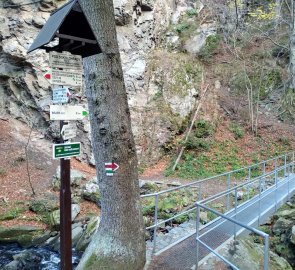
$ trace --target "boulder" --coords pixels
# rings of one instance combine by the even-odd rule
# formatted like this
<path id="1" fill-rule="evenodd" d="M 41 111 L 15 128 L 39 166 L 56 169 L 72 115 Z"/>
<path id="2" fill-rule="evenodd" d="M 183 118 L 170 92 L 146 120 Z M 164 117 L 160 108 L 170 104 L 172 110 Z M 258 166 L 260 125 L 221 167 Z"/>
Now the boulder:
<path id="1" fill-rule="evenodd" d="M 98 184 L 90 182 L 86 184 L 82 192 L 82 195 L 84 199 L 91 201 L 95 203 L 100 204 L 100 195 L 99 188 Z"/>
<path id="2" fill-rule="evenodd" d="M 100 217 L 92 217 L 88 223 L 86 228 L 83 234 L 80 238 L 77 243 L 76 248 L 79 251 L 85 251 L 85 250 L 90 242 L 91 240 L 91 238 L 97 230 L 99 226 L 100 222 Z"/>
<path id="3" fill-rule="evenodd" d="M 0 243 L 18 243 L 20 246 L 25 247 L 29 247 L 34 245 L 34 240 L 38 239 L 43 234 L 43 230 L 39 228 L 30 226 L 15 226 L 13 227 L 8 227 L 10 228 L 4 227 L 0 227 Z"/>
<path id="4" fill-rule="evenodd" d="M 60 211 L 59 209 L 50 213 L 49 220 L 49 225 L 53 228 L 54 228 L 58 229 L 60 225 Z M 80 211 L 80 206 L 77 204 L 72 204 L 71 208 L 72 210 L 71 217 L 72 221 L 76 218 Z"/>
<path id="5" fill-rule="evenodd" d="M 294 223 L 293 221 L 289 220 L 286 219 L 281 217 L 281 218 L 278 219 L 273 226 L 272 230 L 275 235 L 280 235 L 286 232 L 291 228 Z"/>
<path id="6" fill-rule="evenodd" d="M 79 187 L 81 183 L 81 181 L 86 179 L 86 175 L 81 172 L 77 170 L 73 170 L 72 168 L 70 178 L 71 187 Z M 60 189 L 60 166 L 58 166 L 55 176 L 54 176 L 52 181 L 52 185 L 55 191 Z"/>
<path id="7" fill-rule="evenodd" d="M 42 214 L 46 213 L 51 212 L 59 208 L 58 201 L 59 200 L 53 200 L 49 199 L 45 198 L 47 199 L 36 199 L 30 202 L 30 204 L 29 209 L 34 212 L 38 214 Z"/>
<path id="8" fill-rule="evenodd" d="M 158 192 L 160 189 L 156 183 L 148 181 L 144 182 L 141 182 L 140 193 L 141 194 L 147 194 L 151 193 Z"/>
<path id="9" fill-rule="evenodd" d="M 216 26 L 217 25 L 213 24 L 206 23 L 202 25 L 197 30 L 185 43 L 184 47 L 187 51 L 188 52 L 195 55 L 200 52 L 202 48 L 206 45 L 206 41 L 209 36 L 216 34 Z"/>
<path id="10" fill-rule="evenodd" d="M 263 264 L 264 246 L 260 244 L 254 242 L 254 241 L 251 237 L 247 237 L 242 239 L 231 241 L 227 246 L 222 248 L 219 252 L 222 255 L 236 266 L 237 268 L 245 270 L 258 270 L 263 269 Z M 269 255 L 270 258 L 269 263 L 269 269 L 272 270 L 284 269 L 285 270 L 292 270 L 291 265 L 283 258 L 279 256 L 270 250 Z M 214 270 L 214 267 L 210 268 Z"/>
<path id="11" fill-rule="evenodd" d="M 274 215 L 275 218 L 279 218 L 281 217 L 287 219 L 295 219 L 295 209 L 285 209 L 287 210 L 283 210 L 278 212 Z"/>
<path id="12" fill-rule="evenodd" d="M 33 269 L 38 269 L 40 265 L 42 258 L 38 253 L 30 251 L 24 251 L 20 253 L 13 256 L 14 261 L 17 261 L 18 263 L 18 269 L 22 269 L 26 270 Z"/>
<path id="13" fill-rule="evenodd" d="M 75 246 L 76 246 L 77 243 L 81 237 L 83 233 L 83 228 L 80 226 L 78 226 L 72 229 L 72 245 Z"/>
<path id="14" fill-rule="evenodd" d="M 16 270 L 20 269 L 19 262 L 15 260 L 12 261 L 6 265 L 4 266 L 3 270 Z"/>
<path id="15" fill-rule="evenodd" d="M 205 224 L 209 222 L 210 221 L 207 214 L 209 212 L 202 212 L 204 211 L 200 212 L 200 222 L 203 224 Z"/>
<path id="16" fill-rule="evenodd" d="M 295 245 L 295 225 L 294 225 L 291 230 L 291 234 L 290 239 L 291 243 Z"/>

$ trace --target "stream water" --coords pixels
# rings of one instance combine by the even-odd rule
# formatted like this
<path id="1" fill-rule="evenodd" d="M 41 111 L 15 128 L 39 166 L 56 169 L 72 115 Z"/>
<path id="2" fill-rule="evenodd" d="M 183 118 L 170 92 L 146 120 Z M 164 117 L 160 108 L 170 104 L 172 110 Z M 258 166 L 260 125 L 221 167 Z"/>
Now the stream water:
<path id="1" fill-rule="evenodd" d="M 15 244 L 11 244 L 7 245 L 0 245 L 0 270 L 6 265 L 12 261 L 13 261 L 13 256 L 25 252 L 30 255 L 25 259 L 21 259 L 21 265 L 19 270 L 60 270 L 60 257 L 59 253 L 44 247 L 32 248 L 24 249 Z M 73 269 L 75 269 L 80 259 L 80 254 L 79 254 L 73 250 L 73 258 L 72 256 Z"/>

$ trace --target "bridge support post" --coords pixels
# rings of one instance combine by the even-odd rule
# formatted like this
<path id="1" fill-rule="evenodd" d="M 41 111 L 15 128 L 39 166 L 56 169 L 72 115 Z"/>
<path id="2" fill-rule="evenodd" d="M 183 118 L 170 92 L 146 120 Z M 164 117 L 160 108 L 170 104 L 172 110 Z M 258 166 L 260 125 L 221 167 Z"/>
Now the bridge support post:
<path id="1" fill-rule="evenodd" d="M 258 226 L 260 226 L 261 212 L 261 194 L 262 186 L 262 182 L 261 180 L 263 179 L 259 178 L 259 211 L 258 222 Z"/>
<path id="2" fill-rule="evenodd" d="M 263 165 L 263 172 L 264 178 L 263 176 L 263 181 L 262 186 L 263 184 L 263 190 L 267 189 L 266 188 L 265 178 L 266 170 L 266 163 L 264 160 Z"/>
<path id="3" fill-rule="evenodd" d="M 231 186 L 231 173 L 229 173 L 227 177 L 227 190 L 229 190 Z M 231 210 L 230 209 L 230 194 L 227 194 L 227 211 Z"/>
<path id="4" fill-rule="evenodd" d="M 248 170 L 248 181 L 251 181 L 251 167 L 252 169 L 251 165 Z M 247 200 L 251 199 L 250 198 L 250 194 L 249 191 L 250 193 L 250 188 L 248 184 L 247 187 Z"/>
<path id="5" fill-rule="evenodd" d="M 275 175 L 275 211 L 277 211 L 277 195 L 278 181 L 278 173 L 277 168 L 277 164 L 276 162 Z"/>
<path id="6" fill-rule="evenodd" d="M 285 153 L 284 160 L 284 177 L 288 176 L 287 175 L 287 171 L 285 170 L 287 170 L 286 165 L 287 167 L 287 156 Z"/>
<path id="7" fill-rule="evenodd" d="M 157 227 L 158 219 L 158 204 L 159 196 L 160 195 L 156 194 L 155 203 L 155 209 L 154 222 L 155 226 L 154 228 L 153 243 L 153 247 L 152 254 L 155 254 L 157 241 L 157 229 L 158 225 Z"/>
<path id="8" fill-rule="evenodd" d="M 235 188 L 235 221 L 237 218 L 237 188 Z M 236 239 L 237 230 L 236 226 L 237 228 L 236 222 L 234 225 L 234 239 Z"/>
<path id="9" fill-rule="evenodd" d="M 291 166 L 289 162 L 288 167 L 288 177 L 287 175 L 288 179 L 288 200 L 290 200 L 290 168 Z"/>
<path id="10" fill-rule="evenodd" d="M 264 238 L 265 241 L 264 246 L 264 268 L 262 269 L 267 270 L 269 269 L 268 265 L 269 267 L 269 262 L 268 264 L 269 258 L 269 235 L 266 235 Z"/>
<path id="11" fill-rule="evenodd" d="M 292 154 L 292 175 L 294 172 L 294 151 Z"/>
<path id="12" fill-rule="evenodd" d="M 196 268 L 194 269 L 198 269 L 199 259 L 199 235 L 200 219 L 200 207 L 197 203 L 196 223 L 196 246 L 197 244 L 196 251 Z"/>

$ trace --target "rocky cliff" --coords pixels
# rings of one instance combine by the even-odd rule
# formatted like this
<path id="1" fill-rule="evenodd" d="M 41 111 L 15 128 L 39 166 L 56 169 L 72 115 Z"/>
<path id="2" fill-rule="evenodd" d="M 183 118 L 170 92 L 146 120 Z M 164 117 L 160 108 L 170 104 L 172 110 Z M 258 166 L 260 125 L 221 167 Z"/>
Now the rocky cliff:
<path id="1" fill-rule="evenodd" d="M 177 31 L 172 31 L 179 20 L 187 10 L 199 10 L 201 3 L 188 0 L 114 0 L 118 40 L 121 52 L 125 82 L 127 88 L 133 127 L 140 161 L 144 163 L 156 161 L 161 155 L 161 148 L 177 133 L 183 122 L 194 107 L 201 78 L 201 66 L 188 54 L 182 53 L 174 49 L 180 41 Z M 51 86 L 43 76 L 48 67 L 48 56 L 42 49 L 28 55 L 26 51 L 52 12 L 67 1 L 60 0 L 43 0 L 39 1 L 11 0 L 3 0 L 0 6 L 0 113 L 10 115 L 40 130 L 50 139 L 57 140 L 59 135 L 57 123 L 49 120 L 49 106 L 51 102 Z M 78 138 L 83 144 L 83 159 L 93 163 L 90 147 L 90 129 L 88 119 L 77 123 L 79 129 Z M 83 89 L 75 89 L 74 103 L 87 103 Z M 195 40 L 186 45 L 194 51 L 194 44 L 200 42 Z"/>

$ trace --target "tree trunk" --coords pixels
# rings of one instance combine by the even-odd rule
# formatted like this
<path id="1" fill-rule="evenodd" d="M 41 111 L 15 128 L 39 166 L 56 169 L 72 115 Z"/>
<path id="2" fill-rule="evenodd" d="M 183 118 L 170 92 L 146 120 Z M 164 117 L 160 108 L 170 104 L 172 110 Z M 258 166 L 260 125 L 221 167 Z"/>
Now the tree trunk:
<path id="1" fill-rule="evenodd" d="M 295 7 L 294 0 L 292 2 L 292 20 L 291 24 L 290 43 L 290 65 L 290 88 L 294 90 L 292 91 L 295 91 L 295 19 L 294 21 Z"/>
<path id="2" fill-rule="evenodd" d="M 87 97 L 89 108 L 93 150 L 96 164 L 97 177 L 101 195 L 101 222 L 99 228 L 92 241 L 86 250 L 76 270 L 106 269 L 135 270 L 143 268 L 145 263 L 145 251 L 144 226 L 140 203 L 137 167 L 137 159 L 135 145 L 131 129 L 130 115 L 127 100 L 116 33 L 114 13 L 112 0 L 79 0 L 81 6 L 102 49 L 102 53 L 85 59 L 84 64 Z M 115 162 L 120 166 L 113 176 L 107 176 L 105 170 L 105 163 Z"/>
<path id="3" fill-rule="evenodd" d="M 276 29 L 279 25 L 281 17 L 281 0 L 276 0 L 275 3 L 275 19 L 274 26 Z"/>

